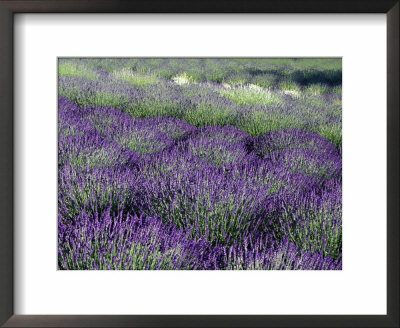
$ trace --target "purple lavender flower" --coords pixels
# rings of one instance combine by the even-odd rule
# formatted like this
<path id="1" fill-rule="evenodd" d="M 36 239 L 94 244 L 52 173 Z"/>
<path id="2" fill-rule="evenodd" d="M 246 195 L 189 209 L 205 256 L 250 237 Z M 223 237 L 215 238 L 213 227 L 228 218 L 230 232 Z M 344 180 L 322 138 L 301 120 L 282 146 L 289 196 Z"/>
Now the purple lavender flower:
<path id="1" fill-rule="evenodd" d="M 342 270 L 342 185 L 340 73 L 313 68 L 305 75 L 288 59 L 286 66 L 267 59 L 82 59 L 62 59 L 59 81 L 58 146 L 58 268 L 65 270 Z"/>

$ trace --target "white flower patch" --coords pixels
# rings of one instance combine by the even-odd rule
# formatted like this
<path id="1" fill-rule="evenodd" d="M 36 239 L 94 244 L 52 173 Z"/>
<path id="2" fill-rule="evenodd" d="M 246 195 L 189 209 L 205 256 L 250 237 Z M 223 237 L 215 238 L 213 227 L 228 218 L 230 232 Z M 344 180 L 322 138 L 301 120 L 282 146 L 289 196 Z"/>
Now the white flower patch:
<path id="1" fill-rule="evenodd" d="M 193 83 L 195 83 L 194 78 L 189 75 L 185 72 L 185 73 L 178 75 L 177 75 L 171 79 L 179 85 L 183 85 Z"/>

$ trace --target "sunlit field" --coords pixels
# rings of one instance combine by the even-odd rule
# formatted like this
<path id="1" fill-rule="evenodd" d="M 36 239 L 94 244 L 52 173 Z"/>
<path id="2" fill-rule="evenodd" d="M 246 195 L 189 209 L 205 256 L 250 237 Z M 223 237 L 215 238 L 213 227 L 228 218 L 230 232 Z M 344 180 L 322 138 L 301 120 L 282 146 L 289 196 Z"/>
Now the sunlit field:
<path id="1" fill-rule="evenodd" d="M 184 58 L 67 58 L 58 62 L 58 269 L 67 270 L 342 270 L 342 59 L 330 58 L 322 59 Z"/>

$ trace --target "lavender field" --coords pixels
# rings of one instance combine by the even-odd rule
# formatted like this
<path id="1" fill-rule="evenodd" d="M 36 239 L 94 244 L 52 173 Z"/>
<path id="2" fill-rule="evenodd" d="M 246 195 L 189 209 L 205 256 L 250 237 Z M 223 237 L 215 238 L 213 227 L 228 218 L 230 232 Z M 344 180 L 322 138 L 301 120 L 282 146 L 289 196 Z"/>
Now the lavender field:
<path id="1" fill-rule="evenodd" d="M 65 58 L 58 61 L 58 269 L 67 270 L 342 270 L 342 59 L 327 59 L 175 58 Z"/>

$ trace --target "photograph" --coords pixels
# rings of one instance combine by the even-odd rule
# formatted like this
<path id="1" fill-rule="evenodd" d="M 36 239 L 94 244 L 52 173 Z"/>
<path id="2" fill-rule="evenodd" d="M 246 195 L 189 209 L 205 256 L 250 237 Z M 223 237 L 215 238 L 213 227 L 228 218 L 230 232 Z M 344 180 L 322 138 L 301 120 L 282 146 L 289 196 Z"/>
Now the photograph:
<path id="1" fill-rule="evenodd" d="M 218 57 L 214 58 L 142 57 L 59 57 L 57 61 L 58 157 L 57 197 L 58 201 L 57 236 L 58 243 L 57 270 L 342 270 L 342 58 L 288 58 Z"/>

